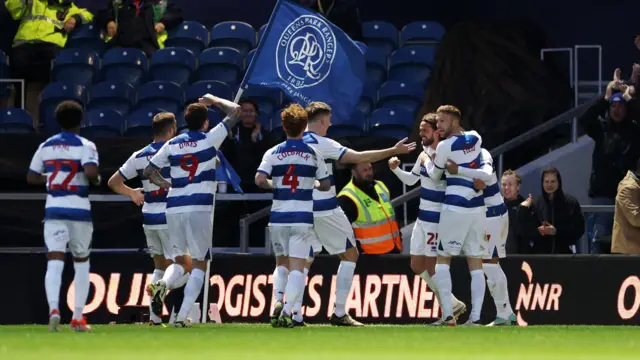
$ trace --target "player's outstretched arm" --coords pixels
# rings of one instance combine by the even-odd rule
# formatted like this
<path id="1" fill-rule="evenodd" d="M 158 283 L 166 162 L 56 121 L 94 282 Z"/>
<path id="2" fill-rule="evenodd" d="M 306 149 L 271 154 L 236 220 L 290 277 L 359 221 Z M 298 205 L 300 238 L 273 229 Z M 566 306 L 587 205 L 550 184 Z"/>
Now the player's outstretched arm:
<path id="1" fill-rule="evenodd" d="M 143 175 L 147 178 L 154 184 L 166 190 L 170 190 L 171 184 L 162 177 L 159 172 L 159 169 L 155 167 L 150 163 L 143 171 Z"/>
<path id="2" fill-rule="evenodd" d="M 417 183 L 420 177 L 411 172 L 405 171 L 399 168 L 400 160 L 396 157 L 392 157 L 389 161 L 389 166 L 391 170 L 398 178 L 402 182 L 407 185 L 411 186 Z M 414 168 L 418 167 L 420 159 L 418 159 Z"/>
<path id="3" fill-rule="evenodd" d="M 391 156 L 407 154 L 416 149 L 416 142 L 406 143 L 409 138 L 404 138 L 393 147 L 381 150 L 372 150 L 360 152 L 351 149 L 347 149 L 340 161 L 344 163 L 351 163 L 376 162 L 391 157 Z"/>
<path id="4" fill-rule="evenodd" d="M 120 174 L 117 170 L 111 177 L 108 181 L 108 185 L 111 190 L 118 194 L 126 196 L 130 198 L 136 205 L 141 206 L 144 204 L 144 197 L 143 190 L 139 188 L 135 189 L 130 187 L 124 183 L 126 179 Z"/>
<path id="5" fill-rule="evenodd" d="M 241 106 L 229 100 L 224 99 L 218 97 L 211 94 L 206 94 L 201 98 L 200 97 L 199 102 L 208 106 L 215 106 L 222 110 L 226 115 L 225 119 L 223 121 L 229 129 L 234 128 L 238 121 L 241 110 Z"/>
<path id="6" fill-rule="evenodd" d="M 267 174 L 266 174 L 262 172 L 257 172 L 255 176 L 255 184 L 259 187 L 263 189 L 269 190 L 273 190 L 273 186 L 272 181 L 267 178 Z"/>

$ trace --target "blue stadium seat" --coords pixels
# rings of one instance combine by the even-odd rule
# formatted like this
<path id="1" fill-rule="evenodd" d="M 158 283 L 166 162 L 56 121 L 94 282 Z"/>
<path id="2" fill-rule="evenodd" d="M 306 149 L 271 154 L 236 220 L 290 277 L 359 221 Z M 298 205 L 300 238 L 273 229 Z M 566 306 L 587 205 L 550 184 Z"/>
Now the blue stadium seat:
<path id="1" fill-rule="evenodd" d="M 149 80 L 156 81 L 171 81 L 176 83 L 181 86 L 188 84 L 192 73 L 195 69 L 196 65 L 196 58 L 190 50 L 183 48 L 164 48 L 154 53 L 151 62 L 149 70 Z"/>
<path id="2" fill-rule="evenodd" d="M 184 103 L 184 94 L 181 87 L 177 84 L 173 82 L 163 81 L 153 81 L 141 85 L 138 89 L 138 100 L 134 108 L 135 110 L 142 109 L 163 109 L 173 113 L 177 113 Z"/>
<path id="3" fill-rule="evenodd" d="M 363 136 L 366 123 L 366 118 L 365 114 L 361 112 L 356 110 L 348 119 L 337 119 L 339 118 L 332 119 L 332 124 L 329 128 L 327 133 L 329 137 Z"/>
<path id="4" fill-rule="evenodd" d="M 101 55 L 106 51 L 107 45 L 104 40 L 104 36 L 99 27 L 95 23 L 91 22 L 92 23 L 85 24 L 75 29 L 71 33 L 66 43 L 66 48 L 79 48 L 95 52 Z"/>
<path id="5" fill-rule="evenodd" d="M 389 81 L 382 85 L 379 90 L 379 97 L 377 107 L 382 108 L 388 108 L 393 109 L 402 108 L 414 114 L 416 113 L 422 103 L 424 92 L 422 85 L 415 83 L 407 83 L 395 81 Z"/>
<path id="6" fill-rule="evenodd" d="M 378 49 L 374 48 L 368 48 L 365 55 L 366 63 L 366 81 L 372 83 L 379 85 L 386 81 L 387 75 L 387 56 Z"/>
<path id="7" fill-rule="evenodd" d="M 360 41 L 355 41 L 355 42 L 360 49 L 362 50 L 363 54 L 366 54 L 368 48 L 366 44 Z"/>
<path id="8" fill-rule="evenodd" d="M 187 49 L 197 56 L 206 46 L 208 44 L 209 32 L 205 26 L 198 22 L 194 21 L 185 21 L 176 28 L 169 36 L 165 43 L 165 47 L 178 47 Z"/>
<path id="9" fill-rule="evenodd" d="M 209 127 L 210 129 L 218 125 L 223 120 L 225 116 L 223 112 L 217 110 L 217 109 L 210 108 L 208 109 L 208 113 Z"/>
<path id="10" fill-rule="evenodd" d="M 142 79 L 146 74 L 148 67 L 148 61 L 146 56 L 141 50 L 130 48 L 115 48 L 106 52 L 103 58 L 102 67 L 102 76 L 103 80 L 108 80 L 112 81 L 129 83 L 135 86 L 140 83 Z"/>
<path id="11" fill-rule="evenodd" d="M 183 113 L 182 111 L 177 114 L 176 115 L 176 122 L 178 133 L 182 133 L 183 131 L 187 131 L 186 125 L 186 121 L 184 117 L 184 111 Z"/>
<path id="12" fill-rule="evenodd" d="M 370 121 L 370 128 L 369 133 L 374 136 L 382 136 L 393 137 L 397 139 L 401 139 L 408 136 L 413 125 L 414 117 L 415 115 L 401 108 L 395 109 L 381 108 L 373 111 Z"/>
<path id="13" fill-rule="evenodd" d="M 168 111 L 167 109 L 139 109 L 129 114 L 126 124 L 126 129 L 124 133 L 125 136 L 145 136 L 149 137 L 153 135 L 152 128 L 152 121 L 154 116 L 161 112 Z"/>
<path id="14" fill-rule="evenodd" d="M 88 108 L 88 110 L 94 110 L 98 109 L 105 110 L 111 110 L 116 111 L 125 116 L 136 101 L 136 93 L 134 87 L 130 84 L 122 82 L 105 81 L 94 85 L 90 88 L 90 98 Z"/>
<path id="15" fill-rule="evenodd" d="M 261 26 L 258 33 L 258 39 L 256 46 L 257 46 L 262 38 L 266 29 L 267 25 L 268 24 L 265 24 Z"/>
<path id="16" fill-rule="evenodd" d="M 425 85 L 430 76 L 433 67 L 435 62 L 435 56 L 436 48 L 433 46 L 423 46 L 414 45 L 403 47 L 395 51 L 390 58 L 389 75 L 388 80 L 392 80 L 406 82 L 416 82 Z"/>
<path id="17" fill-rule="evenodd" d="M 5 53 L 0 49 L 0 79 L 4 79 L 11 78 L 10 73 L 10 68 L 8 59 Z M 10 90 L 12 85 L 8 83 L 0 83 L 0 99 L 4 99 L 10 97 Z"/>
<path id="18" fill-rule="evenodd" d="M 358 110 L 366 115 L 370 115 L 374 108 L 378 98 L 377 93 L 378 91 L 377 84 L 369 82 L 364 85 L 363 89 L 358 106 L 357 105 Z"/>
<path id="19" fill-rule="evenodd" d="M 389 56 L 398 45 L 398 30 L 393 24 L 383 21 L 368 21 L 362 23 L 362 35 L 367 45 L 368 49 L 374 48 L 380 50 L 385 56 Z"/>
<path id="20" fill-rule="evenodd" d="M 6 108 L 0 110 L 0 133 L 30 134 L 35 132 L 33 125 L 33 120 L 29 114 L 26 111 L 19 108 Z"/>
<path id="21" fill-rule="evenodd" d="M 243 57 L 238 50 L 227 47 L 215 47 L 204 50 L 200 55 L 199 60 L 199 66 L 194 77 L 196 81 L 207 80 L 218 80 L 226 83 L 232 88 L 236 87 L 242 74 L 243 62 Z"/>
<path id="22" fill-rule="evenodd" d="M 86 113 L 81 129 L 80 134 L 89 138 L 110 137 L 115 137 L 120 136 L 124 128 L 125 122 L 125 117 L 120 113 L 113 110 L 103 109 L 98 109 L 96 110 L 91 110 Z"/>
<path id="23" fill-rule="evenodd" d="M 256 32 L 250 24 L 236 21 L 227 21 L 216 24 L 211 31 L 211 38 L 209 46 L 214 47 L 230 47 L 238 50 L 244 57 L 255 45 Z"/>
<path id="24" fill-rule="evenodd" d="M 252 98 L 257 104 L 259 108 L 259 112 L 263 114 L 270 114 L 272 113 L 281 106 L 283 96 L 280 90 L 271 88 L 267 88 L 255 86 L 252 86 L 243 93 L 243 97 Z"/>
<path id="25" fill-rule="evenodd" d="M 272 113 L 263 113 L 261 112 L 257 117 L 257 121 L 261 124 L 263 128 L 269 131 L 273 128 L 274 124 L 274 122 L 280 123 L 281 121 L 279 118 L 275 120 L 275 115 Z"/>
<path id="26" fill-rule="evenodd" d="M 41 101 L 39 107 L 39 117 L 41 125 L 44 125 L 44 129 L 47 133 L 51 134 L 59 132 L 60 128 L 55 119 L 55 109 L 61 101 L 70 100 L 76 100 L 84 106 L 87 102 L 87 97 L 85 87 L 78 85 L 74 85 L 63 82 L 54 82 L 47 85 L 41 94 Z"/>
<path id="27" fill-rule="evenodd" d="M 232 99 L 233 96 L 232 91 L 226 84 L 220 81 L 198 81 L 193 84 L 187 88 L 186 93 L 186 98 L 185 105 L 197 102 L 199 98 L 208 93 L 215 95 L 221 98 L 228 99 Z"/>
<path id="28" fill-rule="evenodd" d="M 249 53 L 247 53 L 245 60 L 245 68 L 244 66 L 245 71 L 247 70 L 252 60 L 255 55 L 256 49 L 252 49 Z"/>
<path id="29" fill-rule="evenodd" d="M 70 84 L 74 84 L 86 86 L 90 85 L 97 77 L 100 67 L 100 60 L 99 55 L 95 52 L 83 49 L 63 49 L 56 55 L 51 75 L 53 81 L 63 81 Z"/>
<path id="30" fill-rule="evenodd" d="M 439 43 L 444 35 L 445 31 L 444 27 L 440 23 L 433 21 L 416 21 L 408 24 L 400 31 L 400 40 L 401 46 L 412 44 L 418 44 Z"/>

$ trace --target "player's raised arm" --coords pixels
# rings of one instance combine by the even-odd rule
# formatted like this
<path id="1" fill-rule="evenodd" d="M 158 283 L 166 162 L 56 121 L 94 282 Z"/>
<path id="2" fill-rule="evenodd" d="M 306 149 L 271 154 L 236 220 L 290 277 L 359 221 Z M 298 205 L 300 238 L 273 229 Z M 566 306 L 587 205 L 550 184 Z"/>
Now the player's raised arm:
<path id="1" fill-rule="evenodd" d="M 143 175 L 147 178 L 154 184 L 168 191 L 172 185 L 159 174 L 161 169 L 170 165 L 169 156 L 169 148 L 166 143 L 152 158 L 149 163 L 143 171 Z"/>
<path id="2" fill-rule="evenodd" d="M 400 181 L 407 185 L 411 186 L 417 183 L 420 178 L 421 177 L 415 173 L 419 174 L 420 168 L 420 163 L 421 159 L 419 157 L 411 172 L 407 172 L 399 168 L 400 160 L 396 157 L 392 157 L 389 161 L 389 167 L 393 173 L 397 176 Z"/>
<path id="3" fill-rule="evenodd" d="M 144 195 L 142 189 L 134 189 L 123 183 L 127 180 L 137 177 L 134 161 L 135 161 L 135 155 L 132 155 L 119 170 L 114 173 L 108 181 L 109 188 L 116 193 L 121 195 L 128 196 L 136 205 L 141 206 L 144 204 Z"/>
<path id="4" fill-rule="evenodd" d="M 218 97 L 211 94 L 206 94 L 201 98 L 200 97 L 199 102 L 208 106 L 216 106 L 224 112 L 226 116 L 223 120 L 223 122 L 228 129 L 234 128 L 238 121 L 241 110 L 241 106 L 229 100 L 223 99 Z"/>
<path id="5" fill-rule="evenodd" d="M 430 178 L 435 179 L 440 179 L 442 176 L 448 160 L 450 150 L 450 146 L 448 142 L 443 141 L 438 144 L 436 149 L 435 158 L 427 164 L 426 169 L 428 174 Z"/>
<path id="6" fill-rule="evenodd" d="M 394 146 L 390 148 L 379 150 L 371 150 L 359 152 L 348 148 L 340 160 L 342 163 L 349 163 L 376 162 L 391 157 L 391 156 L 407 154 L 416 149 L 416 142 L 406 143 L 409 138 L 405 138 L 400 141 Z"/>

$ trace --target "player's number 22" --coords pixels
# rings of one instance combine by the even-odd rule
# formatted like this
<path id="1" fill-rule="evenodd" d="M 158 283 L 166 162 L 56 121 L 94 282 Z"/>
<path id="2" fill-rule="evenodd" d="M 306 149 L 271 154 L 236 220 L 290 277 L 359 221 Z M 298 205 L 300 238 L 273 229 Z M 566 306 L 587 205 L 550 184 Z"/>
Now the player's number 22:
<path id="1" fill-rule="evenodd" d="M 294 173 L 295 171 L 295 165 L 289 165 L 289 166 L 282 180 L 282 184 L 285 185 L 290 185 L 290 189 L 291 193 L 295 193 L 299 185 L 298 176 Z"/>
<path id="2" fill-rule="evenodd" d="M 48 179 L 48 188 L 51 190 L 56 190 L 77 191 L 79 186 L 75 185 L 69 185 L 72 179 L 74 178 L 78 171 L 78 165 L 75 161 L 69 160 L 48 160 L 44 162 L 45 166 L 53 166 L 54 168 L 52 173 Z M 68 166 L 69 170 L 67 175 L 60 184 L 53 184 L 54 180 L 57 176 L 62 167 L 63 166 Z"/>

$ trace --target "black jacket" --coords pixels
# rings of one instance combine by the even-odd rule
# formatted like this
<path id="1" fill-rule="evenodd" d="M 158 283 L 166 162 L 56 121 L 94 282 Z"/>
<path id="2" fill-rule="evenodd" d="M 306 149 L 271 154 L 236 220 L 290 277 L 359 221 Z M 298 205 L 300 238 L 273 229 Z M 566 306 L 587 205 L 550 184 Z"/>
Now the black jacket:
<path id="1" fill-rule="evenodd" d="M 508 211 L 509 223 L 508 235 L 506 245 L 506 254 L 525 254 L 530 252 L 529 248 L 529 244 L 525 237 L 522 233 L 522 229 L 527 227 L 519 225 L 519 220 L 518 213 L 520 209 L 520 204 L 525 200 L 519 193 L 516 199 L 508 200 L 504 200 Z M 525 212 L 527 211 L 526 207 L 524 211 Z"/>
<path id="2" fill-rule="evenodd" d="M 247 128 L 240 124 L 232 130 L 232 136 L 229 140 L 226 148 L 229 153 L 229 160 L 234 169 L 241 179 L 241 186 L 244 192 L 264 192 L 264 190 L 257 187 L 254 182 L 255 173 L 265 152 L 274 145 L 270 132 L 262 128 L 260 136 L 256 142 L 251 141 L 251 135 L 255 127 Z"/>
<path id="3" fill-rule="evenodd" d="M 542 195 L 535 198 L 527 212 L 526 207 L 521 207 L 520 211 L 524 211 L 519 224 L 523 226 L 522 234 L 530 244 L 531 253 L 536 254 L 572 254 L 570 246 L 576 244 L 579 238 L 583 235 L 585 228 L 584 218 L 579 203 L 573 196 L 565 194 L 562 189 L 562 180 L 560 174 L 558 174 L 559 189 L 554 193 L 553 199 L 550 200 L 542 188 Z M 556 227 L 556 235 L 550 236 L 541 236 L 536 228 L 546 221 Z"/>

